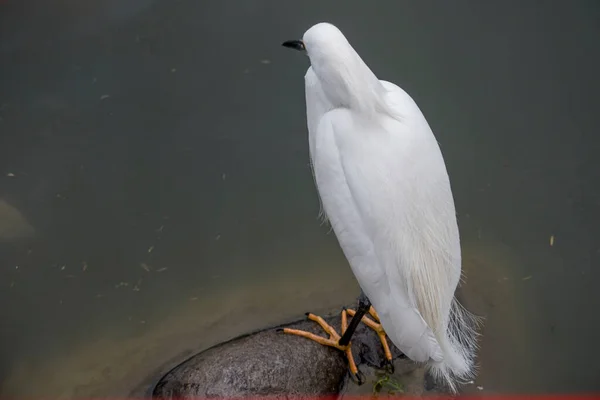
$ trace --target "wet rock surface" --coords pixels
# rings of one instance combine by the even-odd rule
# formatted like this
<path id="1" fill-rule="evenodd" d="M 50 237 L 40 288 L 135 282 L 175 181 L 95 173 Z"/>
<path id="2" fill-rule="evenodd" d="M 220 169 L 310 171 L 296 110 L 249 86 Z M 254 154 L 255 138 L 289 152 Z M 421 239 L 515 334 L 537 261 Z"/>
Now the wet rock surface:
<path id="1" fill-rule="evenodd" d="M 361 323 L 353 336 L 352 347 L 354 357 L 365 379 L 365 383 L 359 386 L 350 379 L 344 354 L 339 350 L 321 345 L 308 339 L 278 332 L 276 328 L 271 328 L 231 340 L 211 348 L 188 359 L 167 373 L 155 386 L 151 396 L 158 398 L 269 396 L 277 398 L 289 398 L 301 396 L 334 395 L 344 396 L 375 393 L 420 395 L 426 392 L 441 392 L 437 388 L 426 381 L 424 368 L 408 359 L 388 340 L 394 359 L 395 373 L 385 373 L 383 349 L 376 333 Z M 284 326 L 304 330 L 327 337 L 326 333 L 315 322 L 302 320 Z M 339 332 L 341 322 L 339 312 L 323 318 Z"/>

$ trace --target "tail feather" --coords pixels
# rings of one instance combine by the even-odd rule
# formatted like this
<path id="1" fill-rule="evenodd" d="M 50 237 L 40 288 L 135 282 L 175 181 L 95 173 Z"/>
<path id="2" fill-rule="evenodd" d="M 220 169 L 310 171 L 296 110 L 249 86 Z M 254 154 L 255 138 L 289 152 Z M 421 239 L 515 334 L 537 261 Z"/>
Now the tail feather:
<path id="1" fill-rule="evenodd" d="M 479 329 L 482 323 L 482 318 L 474 315 L 467 310 L 454 298 L 451 305 L 449 323 L 447 330 L 438 340 L 444 354 L 444 359 L 439 362 L 430 362 L 427 367 L 435 380 L 446 385 L 452 393 L 458 392 L 458 385 L 466 382 L 474 377 L 476 372 L 475 357 L 478 347 Z"/>

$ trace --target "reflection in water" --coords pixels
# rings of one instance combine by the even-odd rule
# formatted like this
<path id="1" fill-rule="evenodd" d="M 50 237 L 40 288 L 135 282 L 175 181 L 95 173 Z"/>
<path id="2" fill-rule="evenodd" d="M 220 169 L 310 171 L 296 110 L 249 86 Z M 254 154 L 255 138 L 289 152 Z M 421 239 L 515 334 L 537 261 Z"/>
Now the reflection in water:
<path id="1" fill-rule="evenodd" d="M 598 7 L 587 1 L 544 4 L 456 2 L 378 2 L 378 9 L 350 0 L 343 11 L 331 2 L 294 9 L 269 1 L 241 3 L 137 0 L 125 3 L 114 0 L 80 6 L 69 0 L 52 2 L 8 0 L 0 3 L 0 217 L 0 315 L 1 395 L 87 396 L 125 395 L 153 379 L 186 354 L 246 332 L 347 303 L 359 292 L 332 234 L 318 224 L 318 204 L 308 163 L 302 78 L 306 66 L 279 47 L 281 41 L 300 34 L 316 21 L 329 20 L 340 26 L 380 77 L 397 82 L 417 100 L 438 138 L 450 173 L 459 215 L 466 281 L 461 295 L 469 308 L 486 318 L 479 378 L 467 390 L 488 392 L 599 391 L 596 338 L 600 335 L 597 288 L 599 254 L 599 123 L 593 111 L 599 108 Z"/>

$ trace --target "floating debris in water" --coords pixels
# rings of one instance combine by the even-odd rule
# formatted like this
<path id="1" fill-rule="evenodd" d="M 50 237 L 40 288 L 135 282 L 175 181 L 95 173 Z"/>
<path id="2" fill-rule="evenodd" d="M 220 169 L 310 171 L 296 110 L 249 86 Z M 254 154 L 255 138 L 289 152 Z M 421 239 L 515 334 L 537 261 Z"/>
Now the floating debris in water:
<path id="1" fill-rule="evenodd" d="M 18 264 L 17 266 L 16 264 L 15 269 L 18 270 L 19 268 Z"/>
<path id="2" fill-rule="evenodd" d="M 221 236 L 219 233 L 217 236 L 216 234 L 215 240 L 219 241 L 218 240 L 222 237 Z"/>
<path id="3" fill-rule="evenodd" d="M 388 395 L 392 395 L 400 393 L 404 393 L 404 388 L 401 382 L 399 382 L 395 379 L 387 375 L 380 377 L 374 384 L 373 389 L 373 394 L 376 398 L 380 394 L 385 394 L 381 391 L 386 390 Z"/>
<path id="4" fill-rule="evenodd" d="M 151 246 L 149 247 L 147 252 L 150 253 L 153 251 L 154 247 L 155 246 Z"/>
<path id="5" fill-rule="evenodd" d="M 161 225 L 156 231 L 157 233 L 161 233 L 163 230 L 164 229 L 164 225 Z"/>
<path id="6" fill-rule="evenodd" d="M 140 263 L 140 267 L 146 271 L 149 272 L 151 271 L 150 267 L 146 264 L 144 263 Z"/>
<path id="7" fill-rule="evenodd" d="M 100 96 L 100 100 L 104 100 L 109 98 L 111 96 L 107 94 Z"/>
<path id="8" fill-rule="evenodd" d="M 60 268 L 61 272 L 62 271 L 66 269 L 66 265 L 62 265 Z"/>
<path id="9" fill-rule="evenodd" d="M 176 68 L 172 68 L 171 71 L 173 73 L 177 71 Z"/>
<path id="10" fill-rule="evenodd" d="M 87 270 L 88 266 L 87 262 L 84 261 L 82 264 L 82 271 L 86 272 L 85 271 Z"/>
<path id="11" fill-rule="evenodd" d="M 554 245 L 554 241 L 555 239 L 554 235 L 551 235 L 550 238 L 550 246 L 553 246 Z"/>
<path id="12" fill-rule="evenodd" d="M 13 173 L 7 173 L 7 175 L 5 176 L 10 177 L 15 177 L 15 174 Z"/>
<path id="13" fill-rule="evenodd" d="M 267 65 L 271 63 L 272 62 L 268 59 L 262 59 L 264 60 L 259 61 L 263 64 Z"/>
<path id="14" fill-rule="evenodd" d="M 530 276 L 527 276 L 521 279 L 524 281 L 528 280 L 532 278 L 531 274 Z"/>
<path id="15" fill-rule="evenodd" d="M 482 390 L 484 389 L 483 386 L 477 386 L 477 389 L 481 391 Z"/>
<path id="16" fill-rule="evenodd" d="M 222 173 L 222 180 L 225 181 L 226 179 L 226 173 Z"/>
<path id="17" fill-rule="evenodd" d="M 164 267 L 163 268 L 157 269 L 156 272 L 163 272 L 167 270 L 169 268 Z"/>
<path id="18" fill-rule="evenodd" d="M 144 320 L 140 320 L 140 324 L 144 324 L 147 322 Z"/>
<path id="19" fill-rule="evenodd" d="M 132 290 L 135 291 L 140 291 L 141 289 L 141 285 L 142 279 L 140 278 L 134 286 Z"/>
<path id="20" fill-rule="evenodd" d="M 125 287 L 129 286 L 129 283 L 127 282 L 119 282 L 119 283 L 115 285 L 115 288 Z"/>

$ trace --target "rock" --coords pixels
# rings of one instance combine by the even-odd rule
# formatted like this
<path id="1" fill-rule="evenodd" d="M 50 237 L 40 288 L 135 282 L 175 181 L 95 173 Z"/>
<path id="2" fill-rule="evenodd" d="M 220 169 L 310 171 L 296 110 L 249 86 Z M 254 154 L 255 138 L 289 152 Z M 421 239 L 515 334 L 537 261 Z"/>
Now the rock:
<path id="1" fill-rule="evenodd" d="M 281 399 L 302 396 L 372 394 L 375 387 L 383 394 L 401 391 L 408 394 L 421 395 L 425 390 L 425 369 L 406 358 L 388 340 L 394 359 L 395 373 L 387 378 L 380 372 L 385 360 L 381 344 L 375 332 L 361 323 L 353 336 L 352 348 L 355 359 L 367 381 L 359 387 L 349 377 L 345 356 L 341 351 L 325 346 L 304 338 L 279 332 L 274 328 L 267 329 L 220 344 L 194 356 L 167 373 L 154 388 L 152 396 L 156 398 L 167 398 L 267 396 Z M 317 324 L 311 321 L 304 320 L 284 326 L 327 336 Z M 324 319 L 339 332 L 341 316 L 337 313 Z"/>
<path id="2" fill-rule="evenodd" d="M 308 340 L 297 337 L 293 338 L 271 329 L 224 343 L 199 354 L 177 367 L 163 378 L 155 388 L 153 396 L 164 398 L 189 397 L 233 397 L 251 395 L 295 395 L 302 394 L 313 395 L 337 393 L 346 372 L 346 362 L 339 351 L 315 344 L 307 345 Z M 309 321 L 293 325 L 299 329 L 315 331 Z"/>

